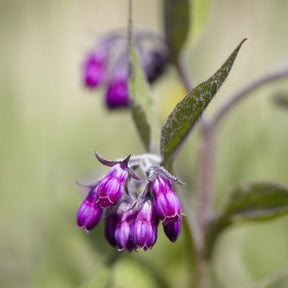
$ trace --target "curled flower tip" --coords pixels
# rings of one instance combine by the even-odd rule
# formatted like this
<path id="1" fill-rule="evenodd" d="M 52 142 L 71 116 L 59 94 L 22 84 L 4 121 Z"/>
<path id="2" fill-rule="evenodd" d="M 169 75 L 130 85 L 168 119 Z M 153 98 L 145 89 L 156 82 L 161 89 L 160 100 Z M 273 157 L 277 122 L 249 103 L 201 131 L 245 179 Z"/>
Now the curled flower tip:
<path id="1" fill-rule="evenodd" d="M 93 193 L 89 193 L 88 197 L 83 201 L 78 210 L 77 215 L 77 228 L 83 228 L 89 233 L 100 221 L 102 214 L 103 210 L 102 209 L 96 202 L 96 195 Z"/>
<path id="2" fill-rule="evenodd" d="M 84 82 L 87 87 L 91 89 L 96 87 L 104 82 L 105 76 L 105 68 L 107 56 L 106 52 L 102 50 L 97 51 L 89 54 L 86 59 L 84 64 L 83 71 Z"/>
<path id="3" fill-rule="evenodd" d="M 167 224 L 170 222 L 177 222 L 181 217 L 181 204 L 177 196 L 173 190 L 171 181 L 164 178 L 159 175 L 152 183 L 152 189 L 154 197 L 154 206 L 158 217 L 159 217 L 163 224 Z"/>
<path id="4" fill-rule="evenodd" d="M 118 163 L 120 162 L 118 161 L 113 161 L 107 160 L 101 156 L 95 151 L 93 151 L 96 158 L 100 163 L 106 166 L 112 167 L 113 166 Z"/>
<path id="5" fill-rule="evenodd" d="M 147 250 L 147 249 L 151 249 L 155 243 L 157 239 L 157 219 L 155 211 L 152 204 L 150 200 L 147 200 L 143 205 L 138 211 L 136 215 L 134 223 L 132 227 L 132 237 L 134 241 L 136 248 Z"/>
<path id="6" fill-rule="evenodd" d="M 180 234 L 181 230 L 181 226 L 182 220 L 180 217 L 177 222 L 169 222 L 168 224 L 164 225 L 163 224 L 164 231 L 166 235 L 169 239 L 171 242 L 175 242 L 178 238 Z"/>
<path id="7" fill-rule="evenodd" d="M 98 200 L 99 204 L 102 208 L 106 208 L 117 204 L 121 198 L 124 192 L 126 180 L 128 176 L 128 169 L 125 167 L 121 167 L 121 164 L 117 163 L 116 165 L 112 166 L 109 172 L 103 179 L 100 183 L 98 187 L 97 194 L 98 192 Z"/>

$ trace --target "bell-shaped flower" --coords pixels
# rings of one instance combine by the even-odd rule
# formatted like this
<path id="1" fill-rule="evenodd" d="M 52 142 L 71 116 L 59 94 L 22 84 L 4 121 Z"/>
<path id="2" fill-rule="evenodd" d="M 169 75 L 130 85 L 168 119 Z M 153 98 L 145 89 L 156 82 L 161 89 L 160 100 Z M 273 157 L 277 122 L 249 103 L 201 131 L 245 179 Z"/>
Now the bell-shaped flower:
<path id="1" fill-rule="evenodd" d="M 170 222 L 165 225 L 163 225 L 164 231 L 166 235 L 170 240 L 171 242 L 175 242 L 179 236 L 181 231 L 181 226 L 182 220 L 180 217 L 177 222 Z"/>
<path id="2" fill-rule="evenodd" d="M 104 208 L 110 207 L 117 204 L 122 196 L 124 192 L 125 187 L 125 183 L 128 176 L 128 169 L 125 165 L 120 163 L 116 163 L 116 164 L 112 166 L 109 172 L 103 179 L 100 183 L 97 189 L 98 202 L 101 207 Z"/>
<path id="3" fill-rule="evenodd" d="M 176 194 L 173 190 L 171 181 L 160 175 L 158 175 L 152 182 L 152 189 L 154 197 L 154 204 L 157 215 L 164 225 L 170 222 L 177 222 L 181 216 L 181 204 Z"/>
<path id="4" fill-rule="evenodd" d="M 137 212 L 132 229 L 132 237 L 136 246 L 136 248 L 145 249 L 143 250 L 151 249 L 152 247 L 155 243 L 157 239 L 157 220 L 156 213 L 150 200 L 146 200 L 142 206 Z"/>
<path id="5" fill-rule="evenodd" d="M 92 89 L 103 83 L 105 79 L 106 75 L 105 76 L 106 73 L 105 68 L 107 60 L 107 53 L 103 50 L 105 49 L 99 49 L 94 52 L 93 52 L 88 55 L 84 64 L 83 71 L 84 82 L 87 87 Z"/>
<path id="6" fill-rule="evenodd" d="M 119 248 L 118 251 L 122 251 L 126 250 L 130 252 L 135 249 L 135 245 L 132 236 L 131 230 L 134 220 L 135 216 L 131 203 L 123 202 L 119 205 L 118 212 L 118 217 L 115 230 L 115 239 L 117 244 Z"/>
<path id="7" fill-rule="evenodd" d="M 128 73 L 122 67 L 120 68 L 116 67 L 115 72 L 110 81 L 106 95 L 106 104 L 109 109 L 113 109 L 123 107 L 128 107 L 130 103 L 130 100 L 128 84 Z"/>
<path id="8" fill-rule="evenodd" d="M 105 223 L 105 235 L 107 240 L 110 244 L 112 246 L 116 246 L 117 244 L 115 237 L 116 226 L 118 219 L 118 214 L 114 211 L 110 213 L 108 211 L 108 215 L 106 216 Z"/>
<path id="9" fill-rule="evenodd" d="M 92 188 L 89 194 L 86 199 L 82 202 L 78 210 L 77 215 L 77 228 L 83 228 L 87 231 L 85 232 L 90 232 L 99 222 L 101 218 L 103 210 L 102 209 L 96 201 L 97 196 L 95 190 L 97 188 Z"/>

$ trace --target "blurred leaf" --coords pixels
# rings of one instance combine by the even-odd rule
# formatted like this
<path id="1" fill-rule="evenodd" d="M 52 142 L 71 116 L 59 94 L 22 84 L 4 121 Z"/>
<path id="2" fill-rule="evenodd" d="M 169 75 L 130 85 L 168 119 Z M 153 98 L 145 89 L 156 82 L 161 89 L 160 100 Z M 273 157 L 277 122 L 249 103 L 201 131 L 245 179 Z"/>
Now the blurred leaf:
<path id="1" fill-rule="evenodd" d="M 288 213 L 288 187 L 284 187 L 278 184 L 260 183 L 252 183 L 250 184 L 245 184 L 238 187 L 233 191 L 229 200 L 224 210 L 211 224 L 207 236 L 207 256 L 210 257 L 216 239 L 223 230 L 234 223 L 249 221 L 258 221 L 271 219 Z"/>
<path id="2" fill-rule="evenodd" d="M 279 93 L 275 95 L 274 98 L 275 103 L 280 106 L 287 109 L 288 107 L 288 97 L 287 93 Z"/>
<path id="3" fill-rule="evenodd" d="M 177 60 L 179 54 L 187 38 L 190 24 L 190 0 L 164 0 L 164 24 L 166 36 L 167 43 L 173 60 Z"/>
<path id="4" fill-rule="evenodd" d="M 205 110 L 207 106 L 223 83 L 228 75 L 241 46 L 246 39 L 241 41 L 241 42 L 222 66 L 213 76 L 193 89 L 184 99 L 177 104 L 172 112 L 168 117 L 166 122 L 162 128 L 161 139 L 161 152 L 165 161 L 172 156 L 184 141 L 204 110 Z"/>
<path id="5" fill-rule="evenodd" d="M 193 0 L 192 4 L 193 4 L 192 14 L 192 18 L 191 33 L 194 40 L 200 33 L 203 27 L 207 20 L 209 13 L 211 4 L 211 0 Z"/>
<path id="6" fill-rule="evenodd" d="M 132 98 L 132 115 L 141 138 L 147 150 L 150 151 L 155 149 L 155 143 L 157 140 L 158 130 L 158 126 L 156 118 L 152 106 L 152 101 L 149 95 L 149 90 L 146 79 L 141 66 L 139 60 L 136 49 L 133 43 L 131 45 L 131 52 L 130 57 L 132 73 L 130 80 L 130 94 Z"/>
<path id="7" fill-rule="evenodd" d="M 288 213 L 288 188 L 275 184 L 255 183 L 247 184 L 240 186 L 234 190 L 231 196 L 230 200 L 223 213 L 222 218 L 226 218 L 228 222 L 251 220 L 264 220 L 276 217 L 277 216 Z"/>
<path id="8" fill-rule="evenodd" d="M 158 271 L 154 271 L 152 274 L 145 266 L 134 260 L 130 257 L 122 257 L 116 264 L 113 268 L 113 273 L 115 276 L 112 287 L 119 288 L 123 287 L 128 288 L 148 288 L 146 287 L 152 288 L 156 288 L 167 287 L 166 284 L 160 281 L 155 277 Z"/>
<path id="9" fill-rule="evenodd" d="M 105 288 L 110 287 L 111 277 L 111 270 L 110 270 L 107 268 L 102 268 L 94 277 L 81 287 L 82 288 Z"/>

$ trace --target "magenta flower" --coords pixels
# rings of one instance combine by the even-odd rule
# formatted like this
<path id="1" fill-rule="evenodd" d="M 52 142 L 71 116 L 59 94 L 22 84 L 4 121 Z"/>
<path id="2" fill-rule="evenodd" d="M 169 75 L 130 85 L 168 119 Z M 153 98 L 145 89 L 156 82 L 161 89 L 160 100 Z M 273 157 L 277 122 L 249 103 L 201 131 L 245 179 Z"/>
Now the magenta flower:
<path id="1" fill-rule="evenodd" d="M 126 202 L 122 202 L 119 207 L 118 212 L 118 217 L 115 230 L 115 239 L 117 244 L 119 248 L 118 251 L 122 251 L 126 250 L 130 252 L 135 249 L 135 245 L 132 237 L 131 228 L 133 224 L 135 216 L 134 211 L 130 208 L 132 208 L 131 204 Z"/>
<path id="2" fill-rule="evenodd" d="M 103 210 L 102 209 L 96 202 L 96 197 L 95 188 L 93 188 L 90 192 L 86 199 L 83 201 L 78 210 L 77 215 L 77 228 L 83 228 L 89 233 L 99 222 L 101 218 Z"/>
<path id="3" fill-rule="evenodd" d="M 122 107 L 128 107 L 130 103 L 130 99 L 128 85 L 128 75 L 127 73 L 123 68 L 116 70 L 109 84 L 108 90 L 106 96 L 106 104 L 109 109 L 112 109 Z"/>
<path id="4" fill-rule="evenodd" d="M 171 181 L 159 175 L 152 181 L 152 189 L 154 196 L 154 203 L 156 212 L 158 217 L 159 217 L 163 224 L 167 224 L 170 222 L 177 222 L 181 216 L 181 204 L 177 196 L 173 190 Z"/>
<path id="5" fill-rule="evenodd" d="M 97 200 L 99 204 L 102 208 L 106 208 L 117 204 L 124 193 L 125 183 L 128 176 L 128 170 L 127 166 L 123 165 L 120 164 L 122 163 L 118 163 L 111 167 L 111 168 L 108 174 L 103 179 L 100 183 L 97 189 L 97 194 L 98 198 Z"/>
<path id="6" fill-rule="evenodd" d="M 105 235 L 107 240 L 112 246 L 116 246 L 117 244 L 115 237 L 115 233 L 117 221 L 118 221 L 118 217 L 117 213 L 113 212 L 108 215 L 107 215 L 105 223 Z"/>
<path id="7" fill-rule="evenodd" d="M 92 89 L 103 83 L 105 79 L 105 75 L 106 73 L 105 68 L 107 57 L 107 53 L 106 55 L 105 51 L 99 49 L 99 50 L 88 55 L 84 64 L 84 69 L 83 73 L 84 78 L 84 82 L 87 87 Z"/>
<path id="8" fill-rule="evenodd" d="M 165 225 L 163 225 L 164 231 L 166 235 L 170 240 L 171 242 L 175 242 L 178 238 L 180 234 L 181 230 L 181 226 L 182 220 L 180 217 L 177 222 L 170 222 Z"/>
<path id="9" fill-rule="evenodd" d="M 155 243 L 157 239 L 157 219 L 156 214 L 153 208 L 153 206 L 150 200 L 147 200 L 140 209 L 137 213 L 132 229 L 132 237 L 136 246 L 136 248 L 144 249 L 145 250 L 149 249 L 150 250 Z"/>

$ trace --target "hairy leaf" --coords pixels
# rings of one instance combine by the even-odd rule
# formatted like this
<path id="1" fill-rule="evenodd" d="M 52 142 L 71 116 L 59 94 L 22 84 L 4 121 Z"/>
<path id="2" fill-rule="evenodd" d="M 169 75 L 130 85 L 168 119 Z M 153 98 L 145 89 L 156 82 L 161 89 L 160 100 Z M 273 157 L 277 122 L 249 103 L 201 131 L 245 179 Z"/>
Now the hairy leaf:
<path id="1" fill-rule="evenodd" d="M 173 155 L 189 134 L 189 133 L 194 126 L 200 116 L 227 77 L 230 71 L 241 46 L 246 39 L 241 41 L 241 42 L 218 71 L 210 78 L 196 87 L 177 104 L 162 128 L 161 139 L 161 153 L 166 161 Z"/>
<path id="2" fill-rule="evenodd" d="M 172 59 L 176 60 L 185 42 L 188 35 L 190 23 L 190 0 L 164 0 L 164 24 L 166 36 L 167 43 L 170 51 Z"/>
<path id="3" fill-rule="evenodd" d="M 149 95 L 149 91 L 147 83 L 142 68 L 140 64 L 135 46 L 132 43 L 131 48 L 131 53 L 130 57 L 132 73 L 130 80 L 130 94 L 132 98 L 132 115 L 139 133 L 146 149 L 149 151 L 153 150 L 155 147 L 155 143 L 157 136 L 157 122 L 155 118 L 155 114 L 153 112 L 152 101 Z"/>
<path id="4" fill-rule="evenodd" d="M 288 187 L 285 187 L 278 184 L 264 183 L 250 183 L 238 187 L 233 191 L 227 204 L 223 211 L 210 225 L 207 236 L 206 243 L 208 248 L 207 252 L 207 256 L 210 257 L 216 239 L 223 230 L 234 223 L 238 223 L 250 221 L 261 221 L 274 218 L 288 213 Z"/>

